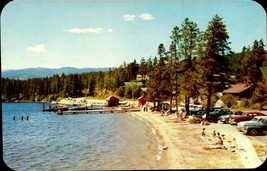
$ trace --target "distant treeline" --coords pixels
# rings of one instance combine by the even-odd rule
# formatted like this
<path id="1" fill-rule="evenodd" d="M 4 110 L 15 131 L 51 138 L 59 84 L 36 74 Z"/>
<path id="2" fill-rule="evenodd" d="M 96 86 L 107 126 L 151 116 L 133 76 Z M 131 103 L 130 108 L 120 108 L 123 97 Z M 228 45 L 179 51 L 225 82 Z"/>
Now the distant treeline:
<path id="1" fill-rule="evenodd" d="M 207 107 L 211 102 L 211 96 L 215 93 L 224 89 L 226 84 L 232 84 L 238 82 L 247 83 L 253 86 L 252 92 L 256 91 L 261 93 L 256 93 L 258 97 L 254 97 L 255 102 L 261 102 L 265 99 L 261 95 L 264 90 L 260 81 L 262 74 L 259 67 L 266 65 L 266 53 L 264 46 L 263 40 L 255 40 L 252 46 L 243 47 L 241 54 L 232 52 L 228 42 L 229 36 L 221 17 L 215 15 L 209 23 L 206 31 L 200 31 L 197 24 L 187 18 L 183 21 L 180 27 L 176 26 L 171 31 L 171 42 L 168 48 L 163 44 L 159 44 L 157 53 L 158 55 L 154 57 L 142 57 L 139 64 L 135 60 L 128 64 L 125 63 L 119 67 L 105 72 L 93 72 L 80 74 L 56 75 L 51 77 L 22 80 L 3 78 L 1 79 L 2 87 L 2 101 L 27 100 L 32 101 L 49 100 L 57 100 L 58 98 L 69 97 L 85 96 L 104 97 L 110 94 L 114 94 L 121 97 L 132 98 L 140 98 L 141 88 L 146 87 L 147 89 L 145 95 L 147 100 L 157 102 L 168 100 L 172 101 L 174 96 L 176 101 L 184 99 L 187 105 L 190 97 L 195 98 L 203 95 L 207 97 Z M 135 83 L 137 75 L 140 75 L 141 85 Z M 124 82 L 130 82 L 134 83 L 125 85 Z M 236 77 L 230 77 L 231 74 Z"/>
<path id="2" fill-rule="evenodd" d="M 92 96 L 99 97 L 105 97 L 106 94 L 116 91 L 119 87 L 124 86 L 124 81 L 134 80 L 138 71 L 138 65 L 134 62 L 124 67 L 122 67 L 104 72 L 100 71 L 96 72 L 91 72 L 79 74 L 69 74 L 65 75 L 64 72 L 60 77 L 57 73 L 51 77 L 39 78 L 35 78 L 24 80 L 4 78 L 1 78 L 2 90 L 2 101 L 13 101 L 17 100 L 32 101 L 51 101 L 59 99 L 57 98 L 70 97 Z"/>

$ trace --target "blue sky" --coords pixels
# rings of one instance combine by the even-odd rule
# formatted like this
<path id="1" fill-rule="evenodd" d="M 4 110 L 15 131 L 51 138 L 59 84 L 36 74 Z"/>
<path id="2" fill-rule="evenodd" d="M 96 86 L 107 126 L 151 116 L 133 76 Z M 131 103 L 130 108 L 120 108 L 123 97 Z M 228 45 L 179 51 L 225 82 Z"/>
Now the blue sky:
<path id="1" fill-rule="evenodd" d="M 263 39 L 266 46 L 266 13 L 263 7 L 254 1 L 248 0 L 139 0 L 41 0 L 14 0 L 5 6 L 1 14 L 1 64 L 2 70 L 11 69 L 18 69 L 36 67 L 43 67 L 56 68 L 68 66 L 81 68 L 90 67 L 118 67 L 125 62 L 130 64 L 135 58 L 138 63 L 143 56 L 146 59 L 157 55 L 157 48 L 160 43 L 164 44 L 167 49 L 169 47 L 171 31 L 174 26 L 180 26 L 186 17 L 197 24 L 201 31 L 205 31 L 209 22 L 217 14 L 222 17 L 230 37 L 231 47 L 233 51 L 240 52 L 243 46 L 251 46 L 255 40 Z"/>

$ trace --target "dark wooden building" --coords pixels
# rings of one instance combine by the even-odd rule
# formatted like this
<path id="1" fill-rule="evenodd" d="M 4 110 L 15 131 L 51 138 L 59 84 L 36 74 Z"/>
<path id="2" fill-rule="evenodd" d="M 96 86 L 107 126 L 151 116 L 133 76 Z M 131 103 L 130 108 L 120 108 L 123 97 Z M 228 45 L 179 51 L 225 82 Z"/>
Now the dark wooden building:
<path id="1" fill-rule="evenodd" d="M 242 98 L 248 98 L 249 96 L 251 85 L 242 83 L 240 83 L 232 85 L 229 89 L 223 91 L 223 94 L 231 94 L 238 100 L 240 100 Z"/>

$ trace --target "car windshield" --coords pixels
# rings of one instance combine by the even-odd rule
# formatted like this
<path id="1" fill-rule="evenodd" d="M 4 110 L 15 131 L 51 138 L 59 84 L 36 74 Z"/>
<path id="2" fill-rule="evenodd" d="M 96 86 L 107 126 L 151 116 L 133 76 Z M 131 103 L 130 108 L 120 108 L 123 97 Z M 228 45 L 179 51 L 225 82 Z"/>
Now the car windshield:
<path id="1" fill-rule="evenodd" d="M 255 117 L 251 120 L 254 121 L 261 120 Z"/>
<path id="2" fill-rule="evenodd" d="M 258 121 L 264 124 L 265 123 L 267 123 L 267 120 L 262 118 L 261 117 Z"/>
<path id="3" fill-rule="evenodd" d="M 236 110 L 235 115 L 242 115 L 244 113 L 241 111 L 237 111 Z"/>

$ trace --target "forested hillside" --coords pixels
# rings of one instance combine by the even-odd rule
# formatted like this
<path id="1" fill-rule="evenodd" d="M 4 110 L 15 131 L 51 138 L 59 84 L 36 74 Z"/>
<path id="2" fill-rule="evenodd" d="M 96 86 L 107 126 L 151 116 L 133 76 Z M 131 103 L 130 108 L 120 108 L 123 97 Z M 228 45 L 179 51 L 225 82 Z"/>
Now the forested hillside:
<path id="1" fill-rule="evenodd" d="M 211 98 L 213 94 L 224 89 L 226 84 L 232 84 L 236 82 L 244 82 L 254 86 L 253 91 L 262 91 L 261 76 L 260 66 L 266 66 L 266 53 L 264 46 L 263 40 L 256 40 L 249 45 L 245 45 L 241 53 L 235 53 L 231 51 L 228 32 L 222 18 L 216 14 L 209 23 L 206 31 L 200 31 L 196 23 L 186 18 L 181 24 L 181 26 L 175 26 L 170 32 L 171 43 L 168 45 L 160 44 L 156 47 L 158 55 L 153 57 L 143 57 L 139 63 L 135 60 L 128 64 L 124 63 L 119 67 L 111 69 L 105 72 L 92 72 L 80 74 L 62 74 L 62 76 L 56 74 L 51 77 L 39 78 L 34 78 L 25 80 L 1 78 L 2 101 L 13 101 L 17 100 L 38 101 L 44 100 L 49 101 L 65 97 L 89 96 L 102 97 L 112 94 L 128 98 L 139 98 L 142 87 L 147 87 L 147 91 L 145 95 L 147 100 L 157 102 L 165 100 L 175 101 L 184 100 L 187 104 L 190 97 L 195 98 L 203 95 L 207 97 L 207 105 L 209 106 L 211 102 Z M 138 87 L 136 83 L 125 86 L 124 82 L 135 81 L 138 73 L 141 76 L 143 85 Z M 264 101 L 263 97 L 255 98 L 255 103 Z M 147 75 L 149 79 L 145 79 Z M 229 77 L 232 75 L 236 77 Z"/>

